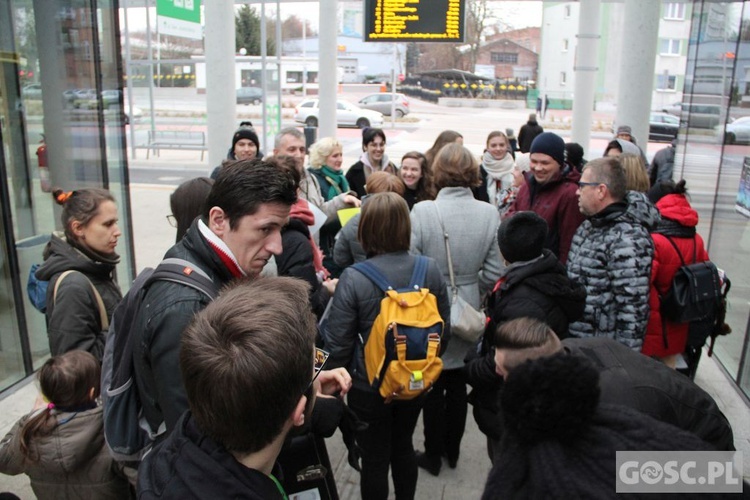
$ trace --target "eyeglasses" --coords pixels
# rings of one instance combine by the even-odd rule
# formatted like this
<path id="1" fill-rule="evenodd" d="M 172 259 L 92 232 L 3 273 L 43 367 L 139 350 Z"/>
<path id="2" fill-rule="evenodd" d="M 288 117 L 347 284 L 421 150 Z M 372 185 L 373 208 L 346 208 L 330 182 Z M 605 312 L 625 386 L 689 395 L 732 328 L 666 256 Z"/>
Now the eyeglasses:
<path id="1" fill-rule="evenodd" d="M 579 189 L 581 189 L 586 186 L 597 186 L 605 183 L 597 182 L 587 182 L 579 181 L 578 184 Z"/>
<path id="2" fill-rule="evenodd" d="M 166 216 L 166 217 L 170 225 L 175 228 L 177 227 L 177 221 L 175 216 L 171 214 L 170 214 Z"/>
<path id="3" fill-rule="evenodd" d="M 315 348 L 314 359 L 315 362 L 314 367 L 314 374 L 305 392 L 306 393 L 310 392 L 313 386 L 314 382 L 324 367 L 330 355 L 328 352 L 318 348 Z"/>

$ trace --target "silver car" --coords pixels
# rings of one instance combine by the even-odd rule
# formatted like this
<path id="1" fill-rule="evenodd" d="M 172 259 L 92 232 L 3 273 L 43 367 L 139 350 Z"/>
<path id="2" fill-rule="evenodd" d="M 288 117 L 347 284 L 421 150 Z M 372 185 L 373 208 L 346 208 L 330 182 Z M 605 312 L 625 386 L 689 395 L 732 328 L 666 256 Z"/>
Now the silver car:
<path id="1" fill-rule="evenodd" d="M 410 111 L 408 98 L 404 95 L 399 93 L 394 94 L 388 93 L 378 93 L 369 95 L 363 98 L 357 103 L 361 108 L 374 110 L 379 112 L 386 116 L 390 116 L 393 102 L 395 101 L 395 116 L 399 118 L 409 114 Z"/>
<path id="2" fill-rule="evenodd" d="M 337 100 L 337 127 L 351 126 L 355 126 L 359 128 L 374 127 L 380 127 L 383 123 L 383 115 L 379 112 L 361 108 L 344 100 Z M 319 114 L 318 99 L 308 99 L 296 106 L 294 118 L 296 122 L 303 123 L 308 126 L 317 127 Z"/>

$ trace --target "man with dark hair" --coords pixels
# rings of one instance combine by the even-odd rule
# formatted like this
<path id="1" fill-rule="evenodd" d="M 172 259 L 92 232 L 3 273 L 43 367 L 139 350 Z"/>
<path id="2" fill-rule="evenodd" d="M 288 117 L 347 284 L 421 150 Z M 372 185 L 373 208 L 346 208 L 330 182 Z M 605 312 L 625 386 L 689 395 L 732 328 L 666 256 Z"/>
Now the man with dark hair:
<path id="1" fill-rule="evenodd" d="M 730 424 L 711 396 L 688 378 L 658 361 L 636 352 L 610 339 L 600 338 L 559 340 L 553 330 L 539 320 L 528 318 L 521 318 L 501 324 L 494 333 L 495 367 L 497 375 L 504 379 L 513 370 L 528 360 L 551 356 L 559 352 L 586 358 L 591 361 L 599 372 L 600 402 L 628 406 L 659 420 L 693 433 L 719 450 L 734 450 L 733 432 Z"/>
<path id="2" fill-rule="evenodd" d="M 503 217 L 504 221 L 519 211 L 533 211 L 546 221 L 549 229 L 545 243 L 545 248 L 549 249 L 562 263 L 566 263 L 573 235 L 584 218 L 578 210 L 576 195 L 577 182 L 580 178 L 580 174 L 566 162 L 565 141 L 557 134 L 546 132 L 536 136 L 530 147 L 530 174 L 525 174 L 525 181 L 521 186 L 514 201 Z"/>
<path id="3" fill-rule="evenodd" d="M 577 190 L 580 212 L 588 218 L 580 225 L 573 238 L 567 264 L 569 277 L 585 286 L 587 294 L 585 311 L 582 319 L 569 325 L 570 335 L 577 337 L 601 336 L 615 339 L 633 349 L 640 351 L 649 314 L 648 298 L 653 246 L 649 231 L 659 219 L 659 213 L 642 193 L 626 191 L 625 173 L 617 157 L 604 157 L 587 162 Z"/>
<path id="4" fill-rule="evenodd" d="M 314 368 L 314 339 L 317 324 L 307 301 L 307 286 L 303 281 L 290 278 L 262 278 L 252 282 L 243 282 L 224 291 L 220 297 L 198 314 L 182 336 L 179 360 L 190 410 L 177 422 L 174 432 L 147 456 L 139 471 L 139 498 L 218 498 L 281 499 L 287 497 L 273 473 L 275 463 L 286 437 L 292 429 L 301 427 L 308 418 L 307 411 L 317 393 L 347 392 L 351 380 L 343 369 L 320 373 L 316 380 Z"/>
<path id="5" fill-rule="evenodd" d="M 291 205 L 296 201 L 297 186 L 289 174 L 276 165 L 259 160 L 237 162 L 222 168 L 208 196 L 202 216 L 195 220 L 182 240 L 167 251 L 165 258 L 176 258 L 186 260 L 205 274 L 219 289 L 235 279 L 258 276 L 269 259 L 281 252 L 281 229 L 287 222 Z M 180 338 L 194 315 L 208 305 L 210 299 L 196 289 L 169 281 L 156 281 L 146 292 L 135 320 L 134 364 L 135 378 L 143 407 L 144 416 L 152 430 L 171 432 L 180 416 L 189 407 L 178 365 Z"/>

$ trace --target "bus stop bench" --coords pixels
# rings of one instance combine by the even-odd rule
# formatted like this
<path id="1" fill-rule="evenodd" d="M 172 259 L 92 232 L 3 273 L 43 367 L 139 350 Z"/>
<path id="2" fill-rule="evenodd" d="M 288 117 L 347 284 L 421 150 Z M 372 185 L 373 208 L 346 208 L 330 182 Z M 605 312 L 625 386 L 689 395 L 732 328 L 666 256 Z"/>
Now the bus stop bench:
<path id="1" fill-rule="evenodd" d="M 201 151 L 201 161 L 203 161 L 204 153 L 207 149 L 205 137 L 205 132 L 199 131 L 179 131 L 173 130 L 169 131 L 148 131 L 147 158 L 152 150 L 159 157 L 159 149 L 196 150 Z"/>

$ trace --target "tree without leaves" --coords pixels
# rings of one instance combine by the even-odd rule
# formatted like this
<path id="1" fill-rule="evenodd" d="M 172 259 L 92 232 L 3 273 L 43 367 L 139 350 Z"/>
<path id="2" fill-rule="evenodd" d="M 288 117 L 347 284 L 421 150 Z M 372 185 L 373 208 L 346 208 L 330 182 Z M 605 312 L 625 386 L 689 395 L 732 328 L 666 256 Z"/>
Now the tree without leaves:
<path id="1" fill-rule="evenodd" d="M 308 20 L 302 20 L 295 15 L 291 15 L 282 22 L 281 30 L 282 32 L 282 40 L 286 40 L 303 37 L 303 26 L 305 29 L 305 35 L 308 37 L 312 37 L 317 36 L 317 32 L 313 30 Z"/>
<path id="2" fill-rule="evenodd" d="M 483 33 L 487 27 L 487 20 L 491 17 L 488 7 L 488 0 L 469 0 L 466 4 L 466 39 L 470 40 L 469 63 L 468 71 L 475 71 L 477 56 Z"/>

